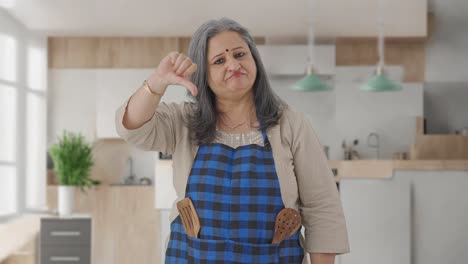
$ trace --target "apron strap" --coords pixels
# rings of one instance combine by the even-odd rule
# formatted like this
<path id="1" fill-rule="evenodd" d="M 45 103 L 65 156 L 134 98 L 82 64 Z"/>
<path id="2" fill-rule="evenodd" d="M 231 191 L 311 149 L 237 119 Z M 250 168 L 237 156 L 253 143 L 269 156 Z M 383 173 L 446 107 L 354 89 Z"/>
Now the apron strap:
<path id="1" fill-rule="evenodd" d="M 268 139 L 267 132 L 266 134 L 266 129 L 262 129 L 262 135 L 264 143 L 264 146 L 270 145 L 270 143 Z"/>

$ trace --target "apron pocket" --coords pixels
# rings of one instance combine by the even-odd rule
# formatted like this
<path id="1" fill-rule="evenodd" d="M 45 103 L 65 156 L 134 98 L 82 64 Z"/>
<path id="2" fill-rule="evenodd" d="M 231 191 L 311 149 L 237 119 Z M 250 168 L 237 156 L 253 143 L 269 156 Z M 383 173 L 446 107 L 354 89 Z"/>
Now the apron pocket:
<path id="1" fill-rule="evenodd" d="M 254 263 L 269 263 L 267 264 L 279 263 L 279 244 L 260 244 L 246 243 L 228 240 L 228 241 L 232 248 L 233 260 L 233 264 Z"/>
<path id="2" fill-rule="evenodd" d="M 279 262 L 279 244 L 257 244 L 240 242 L 229 240 L 213 240 L 193 238 L 187 236 L 188 241 L 188 263 L 199 264 L 203 263 L 206 264 L 217 263 L 244 264 L 258 263 L 273 264 Z"/>

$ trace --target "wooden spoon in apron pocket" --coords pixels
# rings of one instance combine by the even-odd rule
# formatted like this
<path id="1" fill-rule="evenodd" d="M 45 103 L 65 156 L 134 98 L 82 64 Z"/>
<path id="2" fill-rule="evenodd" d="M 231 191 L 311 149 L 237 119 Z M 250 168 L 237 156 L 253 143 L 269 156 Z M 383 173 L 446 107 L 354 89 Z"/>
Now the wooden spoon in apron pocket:
<path id="1" fill-rule="evenodd" d="M 187 197 L 178 202 L 177 205 L 178 211 L 182 221 L 183 226 L 187 235 L 190 237 L 197 238 L 200 228 L 200 224 L 199 219 L 194 206 L 190 198 Z"/>
<path id="2" fill-rule="evenodd" d="M 278 214 L 276 218 L 275 227 L 275 231 L 273 239 L 272 244 L 278 244 L 285 239 L 296 233 L 299 228 L 300 228 L 302 223 L 302 219 L 299 212 L 292 208 L 283 208 Z"/>

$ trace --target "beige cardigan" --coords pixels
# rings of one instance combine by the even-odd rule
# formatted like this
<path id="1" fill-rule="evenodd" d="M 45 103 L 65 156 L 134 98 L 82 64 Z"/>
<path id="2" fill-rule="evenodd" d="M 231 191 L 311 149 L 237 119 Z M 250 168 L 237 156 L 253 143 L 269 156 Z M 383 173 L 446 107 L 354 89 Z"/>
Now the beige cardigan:
<path id="1" fill-rule="evenodd" d="M 280 185 L 280 189 L 284 206 L 301 210 L 305 232 L 305 250 L 310 253 L 335 253 L 340 254 L 349 252 L 348 236 L 343 212 L 338 192 L 325 155 L 312 127 L 303 114 L 294 111 L 287 107 L 284 111 L 278 125 L 268 130 L 267 134 L 272 148 L 275 165 Z M 116 128 L 119 135 L 128 142 L 145 150 L 160 151 L 173 154 L 173 184 L 178 198 L 175 202 L 184 198 L 186 185 L 198 147 L 197 145 L 192 144 L 189 138 L 189 129 L 183 124 L 183 117 L 190 108 L 188 103 L 176 104 L 160 103 L 154 116 L 140 128 L 129 130 L 124 127 L 122 123 L 128 100 L 116 111 Z M 174 202 L 170 218 L 171 222 L 177 217 L 178 213 Z"/>

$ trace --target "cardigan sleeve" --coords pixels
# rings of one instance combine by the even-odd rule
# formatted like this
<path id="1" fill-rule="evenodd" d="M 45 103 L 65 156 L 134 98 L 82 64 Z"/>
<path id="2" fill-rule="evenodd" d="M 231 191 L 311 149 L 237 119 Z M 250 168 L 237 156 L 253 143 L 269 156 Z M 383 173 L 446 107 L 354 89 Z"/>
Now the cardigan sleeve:
<path id="1" fill-rule="evenodd" d="M 308 253 L 332 253 L 341 254 L 349 252 L 349 247 L 347 230 L 341 202 L 334 178 L 322 147 L 311 125 L 304 115 L 300 114 L 292 131 L 293 135 L 292 146 L 294 169 L 297 181 L 300 201 L 299 206 L 303 220 L 303 224 L 305 228 L 305 248 Z"/>
<path id="2" fill-rule="evenodd" d="M 173 103 L 167 104 L 162 102 L 158 105 L 153 117 L 140 127 L 135 129 L 128 129 L 123 126 L 123 118 L 127 108 L 130 98 L 125 103 L 118 108 L 115 115 L 115 120 L 116 130 L 119 136 L 131 144 L 141 149 L 146 150 L 160 151 L 166 153 L 172 154 L 174 152 L 177 136 L 178 126 L 183 126 L 182 115 L 184 104 L 179 104 Z"/>

